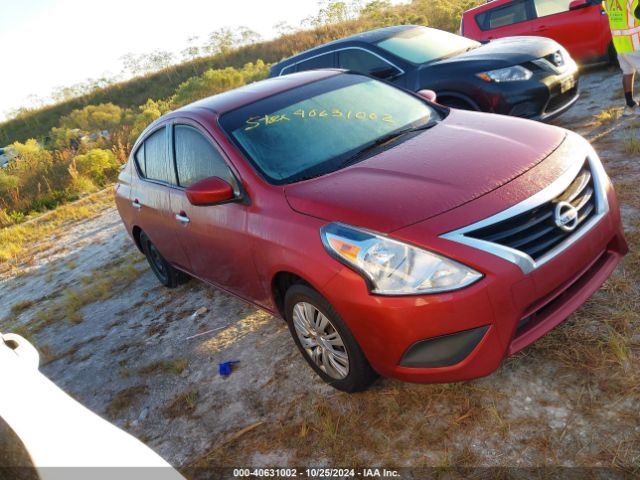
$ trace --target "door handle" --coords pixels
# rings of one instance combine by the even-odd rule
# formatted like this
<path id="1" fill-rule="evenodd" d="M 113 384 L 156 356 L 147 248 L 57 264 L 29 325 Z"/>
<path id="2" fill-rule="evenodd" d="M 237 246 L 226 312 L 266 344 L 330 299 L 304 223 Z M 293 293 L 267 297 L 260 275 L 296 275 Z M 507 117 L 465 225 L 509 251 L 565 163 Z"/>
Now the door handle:
<path id="1" fill-rule="evenodd" d="M 179 212 L 181 213 L 175 215 L 176 220 L 180 221 L 181 223 L 185 224 L 190 222 L 190 220 L 187 215 L 183 212 Z"/>
<path id="2" fill-rule="evenodd" d="M 136 200 L 133 200 L 132 205 L 135 209 L 140 209 L 142 206 L 138 199 L 134 199 Z"/>
<path id="3" fill-rule="evenodd" d="M 536 32 L 541 32 L 547 30 L 548 27 L 546 25 L 542 25 L 542 26 L 537 27 L 533 30 Z"/>

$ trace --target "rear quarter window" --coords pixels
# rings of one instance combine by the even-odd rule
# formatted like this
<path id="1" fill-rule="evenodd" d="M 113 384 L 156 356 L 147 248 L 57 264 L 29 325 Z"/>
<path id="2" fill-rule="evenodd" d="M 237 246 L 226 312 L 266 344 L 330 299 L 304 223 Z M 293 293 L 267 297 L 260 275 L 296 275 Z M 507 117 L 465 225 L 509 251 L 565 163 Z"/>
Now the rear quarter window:
<path id="1" fill-rule="evenodd" d="M 138 149 L 135 154 L 134 157 L 136 164 L 137 165 L 139 170 L 143 176 L 146 176 L 146 168 L 144 152 L 144 142 Z"/>

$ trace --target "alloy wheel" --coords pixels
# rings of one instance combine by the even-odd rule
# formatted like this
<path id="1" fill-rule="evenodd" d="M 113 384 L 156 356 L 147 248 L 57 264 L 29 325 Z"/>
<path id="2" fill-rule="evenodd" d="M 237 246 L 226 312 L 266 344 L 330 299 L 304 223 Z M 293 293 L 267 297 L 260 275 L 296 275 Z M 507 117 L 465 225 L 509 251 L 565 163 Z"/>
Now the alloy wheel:
<path id="1" fill-rule="evenodd" d="M 349 372 L 349 357 L 342 338 L 335 327 L 328 318 L 313 305 L 306 302 L 299 302 L 294 305 L 293 312 L 293 325 L 302 346 L 309 358 L 325 373 L 331 377 L 339 380 L 345 378 Z"/>

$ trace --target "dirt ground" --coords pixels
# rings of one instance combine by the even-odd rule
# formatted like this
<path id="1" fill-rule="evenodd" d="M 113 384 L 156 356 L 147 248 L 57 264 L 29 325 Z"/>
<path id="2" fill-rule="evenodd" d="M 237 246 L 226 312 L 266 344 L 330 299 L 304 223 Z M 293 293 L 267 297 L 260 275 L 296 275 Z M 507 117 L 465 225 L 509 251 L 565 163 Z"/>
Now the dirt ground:
<path id="1" fill-rule="evenodd" d="M 632 252 L 604 287 L 578 312 L 533 346 L 506 360 L 499 370 L 487 378 L 457 384 L 415 385 L 382 378 L 366 393 L 350 395 L 336 391 L 321 382 L 301 358 L 283 322 L 199 281 L 192 281 L 172 291 L 162 288 L 125 233 L 115 208 L 107 208 L 95 218 L 73 223 L 58 231 L 24 266 L 0 278 L 0 331 L 26 334 L 42 353 L 41 370 L 59 386 L 95 412 L 138 437 L 183 472 L 194 466 L 402 466 L 450 468 L 461 466 L 611 466 L 628 473 L 640 472 L 640 282 L 639 231 L 640 187 L 640 119 L 619 118 L 623 104 L 618 70 L 600 69 L 583 74 L 581 98 L 575 107 L 553 123 L 577 131 L 593 142 L 617 188 Z M 230 378 L 218 376 L 218 362 L 240 360 Z"/>

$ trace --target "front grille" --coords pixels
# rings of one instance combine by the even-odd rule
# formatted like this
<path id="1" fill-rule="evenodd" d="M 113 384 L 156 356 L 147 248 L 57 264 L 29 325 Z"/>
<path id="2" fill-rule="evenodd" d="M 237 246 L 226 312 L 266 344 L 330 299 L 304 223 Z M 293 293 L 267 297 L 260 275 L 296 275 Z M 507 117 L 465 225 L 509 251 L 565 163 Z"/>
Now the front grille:
<path id="1" fill-rule="evenodd" d="M 533 259 L 537 260 L 581 229 L 586 222 L 596 213 L 596 197 L 593 176 L 587 160 L 583 167 L 573 181 L 565 191 L 554 199 L 528 211 L 492 225 L 466 233 L 466 236 L 498 244 L 524 252 Z M 569 202 L 578 212 L 576 227 L 571 231 L 565 231 L 556 224 L 556 205 L 561 202 Z"/>
<path id="2" fill-rule="evenodd" d="M 553 96 L 549 101 L 545 109 L 545 113 L 550 113 L 555 111 L 561 108 L 565 105 L 572 101 L 579 91 L 577 85 L 564 93 Z"/>

